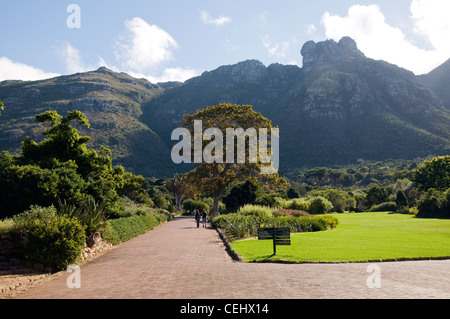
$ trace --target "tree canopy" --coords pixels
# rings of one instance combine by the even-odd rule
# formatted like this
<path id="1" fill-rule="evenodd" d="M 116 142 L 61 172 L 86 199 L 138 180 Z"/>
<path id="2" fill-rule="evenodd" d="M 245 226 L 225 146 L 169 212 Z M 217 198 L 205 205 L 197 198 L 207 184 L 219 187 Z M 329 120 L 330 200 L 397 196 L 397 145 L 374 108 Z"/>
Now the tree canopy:
<path id="1" fill-rule="evenodd" d="M 273 174 L 261 174 L 261 168 L 268 166 L 261 161 L 262 157 L 271 155 L 270 140 L 267 144 L 268 154 L 263 154 L 258 151 L 254 157 L 252 152 L 255 145 L 251 145 L 252 134 L 245 135 L 248 129 L 266 129 L 268 134 L 272 133 L 273 128 L 270 120 L 253 110 L 252 106 L 246 105 L 219 104 L 215 106 L 211 106 L 192 114 L 185 115 L 183 124 L 181 126 L 189 130 L 192 138 L 191 148 L 194 154 L 198 136 L 195 135 L 195 121 L 200 121 L 205 128 L 212 129 L 218 129 L 214 132 L 225 132 L 230 129 L 240 130 L 245 145 L 244 150 L 239 149 L 239 138 L 235 135 L 232 146 L 225 139 L 220 140 L 217 135 L 211 133 L 207 138 L 203 137 L 201 141 L 202 148 L 217 160 L 212 162 L 204 159 L 196 164 L 196 168 L 186 174 L 187 180 L 201 192 L 213 197 L 214 201 L 212 214 L 218 214 L 218 205 L 219 199 L 228 185 L 237 180 L 242 181 L 247 178 L 251 177 L 259 181 L 264 189 L 268 191 L 288 187 L 285 179 L 279 177 L 277 172 Z M 233 162 L 229 157 L 230 151 L 233 151 Z M 245 159 L 242 158 L 245 153 Z"/>
<path id="2" fill-rule="evenodd" d="M 413 172 L 413 180 L 422 190 L 435 189 L 443 191 L 450 187 L 450 156 L 448 155 L 446 156 L 439 156 L 425 161 L 418 166 Z"/>

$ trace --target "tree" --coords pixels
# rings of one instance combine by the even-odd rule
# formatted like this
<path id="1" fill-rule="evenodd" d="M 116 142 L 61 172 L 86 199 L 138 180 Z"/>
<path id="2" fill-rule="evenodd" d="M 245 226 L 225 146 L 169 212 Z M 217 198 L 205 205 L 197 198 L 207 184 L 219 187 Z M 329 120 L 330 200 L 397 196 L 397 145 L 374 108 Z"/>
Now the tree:
<path id="1" fill-rule="evenodd" d="M 170 192 L 174 195 L 175 204 L 177 211 L 181 211 L 181 206 L 182 202 L 187 195 L 192 193 L 192 190 L 186 178 L 183 176 L 177 173 L 178 174 L 175 174 L 174 178 L 169 179 L 165 179 L 164 184 L 163 184 L 167 189 Z"/>
<path id="2" fill-rule="evenodd" d="M 388 197 L 387 191 L 383 188 L 376 185 L 371 187 L 370 187 L 367 192 L 366 198 L 368 206 L 376 205 L 386 201 Z"/>
<path id="3" fill-rule="evenodd" d="M 328 213 L 332 208 L 333 210 L 333 206 L 331 202 L 325 198 L 321 196 L 314 196 L 310 201 L 311 205 L 310 203 L 309 212 L 312 214 L 323 214 Z"/>
<path id="4" fill-rule="evenodd" d="M 299 198 L 300 196 L 297 191 L 293 188 L 291 186 L 287 192 L 287 194 L 288 198 L 292 199 L 295 198 Z"/>
<path id="5" fill-rule="evenodd" d="M 310 192 L 311 195 L 316 196 L 321 196 L 329 200 L 332 204 L 335 212 L 342 213 L 347 210 L 354 210 L 356 207 L 356 200 L 347 192 L 342 190 L 334 189 L 327 189 L 325 190 L 317 190 Z"/>
<path id="6" fill-rule="evenodd" d="M 427 160 L 422 163 L 413 171 L 413 175 L 412 179 L 421 190 L 435 189 L 443 191 L 450 187 L 450 156 L 445 156 L 435 157 L 431 159 Z"/>
<path id="7" fill-rule="evenodd" d="M 266 129 L 267 134 L 274 134 L 271 121 L 253 110 L 251 105 L 244 105 L 218 104 L 185 116 L 181 127 L 187 129 L 192 138 L 188 155 L 192 154 L 197 167 L 185 175 L 190 183 L 197 187 L 199 191 L 213 197 L 214 201 L 212 215 L 218 214 L 218 208 L 219 200 L 227 186 L 236 180 L 242 181 L 249 177 L 257 179 L 265 189 L 273 191 L 278 188 L 286 189 L 287 183 L 285 179 L 279 177 L 277 172 L 272 174 L 262 174 L 262 169 L 267 168 L 267 164 L 263 163 L 262 159 L 273 154 L 269 149 L 268 145 L 276 145 L 268 142 L 267 147 L 268 153 L 264 154 L 257 150 L 255 155 L 254 135 L 250 134 L 252 130 L 257 131 Z M 206 134 L 202 137 L 196 136 L 196 126 L 199 120 L 205 128 L 213 129 L 216 134 Z M 229 135 L 227 129 L 239 131 L 241 135 L 232 137 L 232 144 L 227 143 Z M 196 157 L 199 146 L 203 151 L 202 155 L 206 155 L 199 161 Z M 227 132 L 227 141 L 220 139 L 220 132 Z M 244 150 L 238 148 L 240 140 L 244 146 Z"/>
<path id="8" fill-rule="evenodd" d="M 397 193 L 396 198 L 396 203 L 397 209 L 399 209 L 403 208 L 408 207 L 409 204 L 408 201 L 406 194 L 401 190 L 400 189 Z"/>
<path id="9" fill-rule="evenodd" d="M 228 195 L 223 198 L 223 201 L 226 206 L 227 210 L 232 210 L 236 211 L 240 207 L 246 204 L 255 204 L 258 197 L 258 194 L 260 191 L 258 183 L 252 180 L 246 180 L 246 181 L 237 185 L 231 189 Z"/>

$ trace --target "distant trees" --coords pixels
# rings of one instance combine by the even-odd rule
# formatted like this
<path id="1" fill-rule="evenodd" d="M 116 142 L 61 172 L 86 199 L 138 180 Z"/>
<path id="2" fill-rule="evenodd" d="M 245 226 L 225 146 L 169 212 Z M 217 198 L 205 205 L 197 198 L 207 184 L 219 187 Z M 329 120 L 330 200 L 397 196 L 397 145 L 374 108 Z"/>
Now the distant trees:
<path id="1" fill-rule="evenodd" d="M 435 189 L 443 191 L 450 187 L 450 156 L 439 156 L 425 161 L 418 166 L 413 172 L 413 176 L 412 179 L 422 190 Z"/>
<path id="2" fill-rule="evenodd" d="M 423 217 L 439 217 L 450 218 L 450 156 L 438 156 L 423 162 L 414 170 L 412 178 L 416 185 L 422 190 L 427 192 L 420 198 L 417 205 L 418 211 L 418 216 Z"/>
<path id="3" fill-rule="evenodd" d="M 366 196 L 367 203 L 369 207 L 375 205 L 385 202 L 388 198 L 388 194 L 385 188 L 381 187 L 377 185 L 374 185 L 368 189 Z"/>

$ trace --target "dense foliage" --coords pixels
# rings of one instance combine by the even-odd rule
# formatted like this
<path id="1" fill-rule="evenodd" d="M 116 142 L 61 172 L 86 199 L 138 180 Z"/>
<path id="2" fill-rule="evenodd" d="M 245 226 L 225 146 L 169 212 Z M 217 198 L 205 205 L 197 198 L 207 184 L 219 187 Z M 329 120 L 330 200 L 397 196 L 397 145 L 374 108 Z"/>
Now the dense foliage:
<path id="1" fill-rule="evenodd" d="M 28 259 L 33 261 L 38 262 L 55 270 L 61 270 L 79 261 L 86 239 L 85 226 L 81 225 L 77 218 L 72 218 L 65 215 L 58 214 L 58 211 L 53 207 L 45 208 L 34 206 L 28 211 L 14 216 L 12 229 L 12 233 L 22 239 L 25 245 L 25 253 Z"/>
<path id="2" fill-rule="evenodd" d="M 296 217 L 290 216 L 274 216 L 274 209 L 255 205 L 246 205 L 240 209 L 237 213 L 233 213 L 225 215 L 220 215 L 212 219 L 212 225 L 221 229 L 230 240 L 234 240 L 257 236 L 258 229 L 264 227 L 289 227 L 291 232 L 305 232 L 322 231 L 337 227 L 337 219 L 330 215 L 322 215 L 314 216 L 304 215 Z"/>
<path id="3" fill-rule="evenodd" d="M 146 191 L 147 185 L 144 178 L 125 172 L 123 168 L 119 166 L 113 168 L 109 150 L 104 148 L 98 153 L 94 150 L 88 149 L 86 145 L 91 139 L 86 136 L 80 136 L 76 128 L 72 126 L 72 122 L 89 128 L 89 123 L 84 114 L 78 111 L 69 112 L 64 118 L 55 111 L 48 111 L 36 116 L 36 121 L 51 125 L 43 133 L 46 138 L 38 143 L 27 137 L 22 144 L 22 154 L 14 156 L 5 151 L 0 158 L 0 217 L 11 216 L 25 211 L 32 205 L 48 206 L 55 205 L 60 201 L 77 206 L 83 206 L 85 202 L 91 199 L 95 201 L 109 205 L 118 200 L 119 196 L 128 196 L 134 200 L 144 203 L 150 204 L 151 200 Z"/>
<path id="4" fill-rule="evenodd" d="M 126 241 L 137 236 L 145 233 L 150 230 L 151 230 L 163 222 L 172 220 L 172 216 L 170 213 L 156 210 L 149 211 L 142 211 L 138 214 L 129 217 L 125 217 L 108 221 L 108 227 L 103 236 L 105 240 L 115 245 Z"/>

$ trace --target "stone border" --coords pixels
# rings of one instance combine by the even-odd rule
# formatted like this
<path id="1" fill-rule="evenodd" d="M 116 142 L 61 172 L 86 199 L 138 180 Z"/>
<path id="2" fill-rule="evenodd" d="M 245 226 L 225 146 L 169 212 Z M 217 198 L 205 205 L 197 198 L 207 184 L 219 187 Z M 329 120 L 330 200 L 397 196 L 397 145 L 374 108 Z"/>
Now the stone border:
<path id="1" fill-rule="evenodd" d="M 229 244 L 230 242 L 230 241 L 227 237 L 221 230 L 221 229 L 217 227 L 212 227 L 216 230 L 226 249 L 226 251 L 232 259 L 233 260 L 239 262 L 245 262 L 242 257 L 242 256 L 232 250 Z"/>

